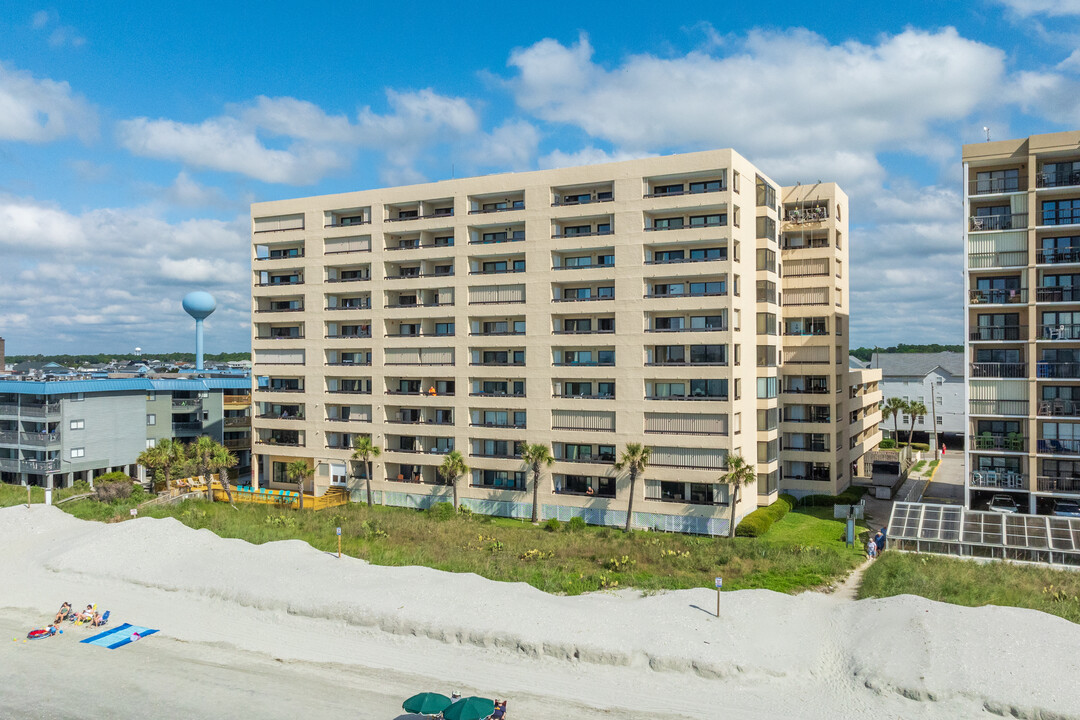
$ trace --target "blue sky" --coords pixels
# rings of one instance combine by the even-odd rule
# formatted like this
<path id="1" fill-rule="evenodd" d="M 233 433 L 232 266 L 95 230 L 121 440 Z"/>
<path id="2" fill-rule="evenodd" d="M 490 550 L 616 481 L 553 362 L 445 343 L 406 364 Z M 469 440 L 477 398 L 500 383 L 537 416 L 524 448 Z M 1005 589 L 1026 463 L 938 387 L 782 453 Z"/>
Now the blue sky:
<path id="1" fill-rule="evenodd" d="M 598 2 L 569 5 L 496 3 L 314 3 L 300 16 L 292 3 L 118 3 L 40 4 L 9 0 L 0 7 L 0 294 L 0 331 L 12 353 L 183 349 L 190 346 L 190 324 L 178 309 L 186 291 L 203 288 L 218 296 L 220 310 L 207 321 L 207 347 L 212 351 L 248 348 L 248 204 L 257 201 L 342 191 L 467 175 L 725 147 L 736 148 L 781 183 L 836 179 L 851 196 L 852 343 L 961 342 L 960 144 L 983 140 L 983 125 L 998 139 L 1080 128 L 1080 0 L 976 0 L 966 3 L 712 3 Z"/>

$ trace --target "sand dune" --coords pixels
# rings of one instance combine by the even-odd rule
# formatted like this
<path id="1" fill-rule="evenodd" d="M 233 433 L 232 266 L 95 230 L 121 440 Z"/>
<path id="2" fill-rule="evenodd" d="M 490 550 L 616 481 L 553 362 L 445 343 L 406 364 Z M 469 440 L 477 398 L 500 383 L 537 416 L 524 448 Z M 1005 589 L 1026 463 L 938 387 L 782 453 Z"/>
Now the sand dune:
<path id="1" fill-rule="evenodd" d="M 529 586 L 419 568 L 387 568 L 327 555 L 295 540 L 258 546 L 189 529 L 175 520 L 142 519 L 111 525 L 83 522 L 51 507 L 0 509 L 0 608 L 0 628 L 48 615 L 63 600 L 109 607 L 117 619 L 160 628 L 160 634 L 123 650 L 109 651 L 77 645 L 73 634 L 28 645 L 12 642 L 0 656 L 0 662 L 28 679 L 58 660 L 102 662 L 122 673 L 135 656 L 154 666 L 165 662 L 207 693 L 192 707 L 190 695 L 172 688 L 176 702 L 222 718 L 256 694 L 264 702 L 263 717 L 296 717 L 295 691 L 325 703 L 321 716 L 396 718 L 396 703 L 415 690 L 456 688 L 510 699 L 514 718 L 710 718 L 735 712 L 741 717 L 814 718 L 857 717 L 949 718 L 1003 715 L 1024 718 L 1080 717 L 1080 626 L 1037 612 L 1004 608 L 965 609 L 910 596 L 852 603 L 812 592 L 793 597 L 761 590 L 723 593 L 719 619 L 714 616 L 716 597 L 709 589 L 644 595 L 631 590 L 574 597 L 549 596 Z M 73 688 L 39 709 L 62 717 L 79 703 Z M 0 686 L 0 710 L 13 711 L 21 700 L 16 689 Z M 238 663 L 251 671 L 234 682 L 222 681 Z M 105 699 L 106 688 L 81 692 Z"/>

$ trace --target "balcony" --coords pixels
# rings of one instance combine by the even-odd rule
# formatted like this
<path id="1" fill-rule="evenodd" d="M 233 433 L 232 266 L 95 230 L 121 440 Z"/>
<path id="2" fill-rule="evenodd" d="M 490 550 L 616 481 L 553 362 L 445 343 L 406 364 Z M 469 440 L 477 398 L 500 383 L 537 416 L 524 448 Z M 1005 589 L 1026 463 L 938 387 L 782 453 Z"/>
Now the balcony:
<path id="1" fill-rule="evenodd" d="M 284 447 L 304 447 L 304 443 L 297 439 L 278 437 L 271 437 L 264 439 L 258 439 L 254 442 L 259 445 L 264 445 Z"/>
<path id="2" fill-rule="evenodd" d="M 1025 267 L 1028 263 L 1028 251 L 1002 251 L 996 252 L 968 253 L 968 269 L 985 269 L 1011 267 Z"/>
<path id="3" fill-rule="evenodd" d="M 366 310 L 371 308 L 371 303 L 369 299 L 368 301 L 355 304 L 332 306 L 326 306 L 324 310 L 329 311 L 356 310 Z"/>
<path id="4" fill-rule="evenodd" d="M 174 432 L 181 432 L 200 431 L 204 427 L 201 421 L 196 421 L 192 422 L 172 422 L 172 428 Z"/>
<path id="5" fill-rule="evenodd" d="M 1037 415 L 1041 417 L 1075 417 L 1080 416 L 1080 401 L 1067 400 L 1063 399 L 1039 400 L 1037 411 Z"/>
<path id="6" fill-rule="evenodd" d="M 1061 379 L 1080 379 L 1080 363 L 1076 362 L 1038 362 L 1036 367 L 1037 373 L 1037 378 L 1042 379 L 1052 378 Z"/>
<path id="7" fill-rule="evenodd" d="M 325 282 L 332 284 L 340 283 L 363 282 L 370 281 L 370 275 L 358 275 L 354 276 L 330 278 L 327 278 Z"/>
<path id="8" fill-rule="evenodd" d="M 824 452 L 830 452 L 829 447 L 825 441 L 815 442 L 811 441 L 802 446 L 798 446 L 785 444 L 781 449 L 785 451 L 806 452 L 815 452 L 819 453 Z"/>
<path id="9" fill-rule="evenodd" d="M 371 339 L 371 332 L 370 331 L 350 334 L 326 334 L 324 338 L 331 339 Z"/>
<path id="10" fill-rule="evenodd" d="M 647 395 L 643 398 L 646 400 L 672 401 L 709 401 L 714 402 L 723 401 L 727 401 L 729 396 L 725 394 L 723 395 L 664 395 L 660 396 L 652 395 Z"/>
<path id="11" fill-rule="evenodd" d="M 985 432 L 972 437 L 974 450 L 990 450 L 1010 452 L 1026 452 L 1027 438 L 1017 433 L 995 434 Z"/>
<path id="12" fill-rule="evenodd" d="M 30 432 L 4 431 L 0 433 L 0 442 L 7 444 L 17 444 L 39 446 L 44 446 L 61 443 L 61 436 L 60 432 Z"/>
<path id="13" fill-rule="evenodd" d="M 578 330 L 556 330 L 552 331 L 552 335 L 583 335 L 606 334 L 614 334 L 615 332 L 614 328 L 606 329 L 598 329 Z"/>
<path id="14" fill-rule="evenodd" d="M 969 218 L 969 230 L 974 232 L 985 231 L 1022 230 L 1027 228 L 1028 218 L 1028 213 L 1013 213 L 1009 214 L 973 216 Z"/>
<path id="15" fill-rule="evenodd" d="M 607 228 L 591 229 L 587 231 L 577 231 L 569 233 L 564 232 L 560 233 L 555 233 L 551 235 L 551 239 L 564 239 L 582 237 L 604 236 L 614 234 L 614 231 L 609 227 Z"/>
<path id="16" fill-rule="evenodd" d="M 339 388 L 337 389 L 331 389 L 327 391 L 330 394 L 346 394 L 369 395 L 373 393 L 370 389 L 352 388 Z"/>
<path id="17" fill-rule="evenodd" d="M 509 398 L 522 398 L 526 397 L 526 393 L 518 393 L 495 391 L 478 391 L 478 392 L 469 392 L 469 397 L 486 397 Z"/>
<path id="18" fill-rule="evenodd" d="M 225 405 L 251 405 L 251 394 L 244 393 L 246 394 L 223 395 L 223 401 Z"/>
<path id="19" fill-rule="evenodd" d="M 1018 288 L 1014 289 L 1005 289 L 983 290 L 977 289 L 969 291 L 969 300 L 971 305 L 980 304 L 1025 304 L 1028 300 L 1028 292 L 1026 288 Z"/>
<path id="20" fill-rule="evenodd" d="M 24 404 L 20 407 L 20 413 L 22 416 L 35 417 L 45 417 L 49 415 L 59 414 L 61 411 L 61 403 L 41 404 Z"/>
<path id="21" fill-rule="evenodd" d="M 818 386 L 787 386 L 789 387 L 782 388 L 780 392 L 783 394 L 810 394 L 817 395 L 828 394 L 829 392 L 828 387 Z"/>
<path id="22" fill-rule="evenodd" d="M 1080 303 L 1080 286 L 1057 286 L 1053 287 L 1040 287 L 1036 289 L 1036 296 L 1037 302 L 1051 302 Z"/>
<path id="23" fill-rule="evenodd" d="M 1026 175 L 1022 176 L 1012 177 L 1001 177 L 977 179 L 968 183 L 970 195 L 983 195 L 1013 193 L 1027 190 L 1027 180 Z"/>
<path id="24" fill-rule="evenodd" d="M 1026 417 L 1028 413 L 1028 402 L 1024 400 L 1004 400 L 982 399 L 972 399 L 970 403 L 970 411 L 972 415 L 995 416 L 1013 416 Z"/>
<path id="25" fill-rule="evenodd" d="M 517 424 L 510 422 L 505 423 L 487 422 L 473 422 L 468 426 L 476 428 L 510 429 L 526 429 L 526 424 Z"/>
<path id="26" fill-rule="evenodd" d="M 1037 442 L 1037 452 L 1040 454 L 1063 455 L 1076 455 L 1080 454 L 1080 440 L 1070 439 L 1044 439 L 1040 438 Z"/>
<path id="27" fill-rule="evenodd" d="M 552 299 L 552 302 L 558 303 L 571 302 L 609 301 L 614 301 L 614 295 L 594 296 L 589 296 L 561 297 Z"/>
<path id="28" fill-rule="evenodd" d="M 643 227 L 646 232 L 689 229 L 724 227 L 728 226 L 728 216 L 726 212 L 685 218 L 681 217 L 663 218 L 652 219 L 652 224 Z"/>
<path id="29" fill-rule="evenodd" d="M 303 278 L 292 277 L 294 278 L 272 279 L 268 281 L 254 283 L 256 287 L 270 287 L 285 286 L 300 285 L 304 284 Z"/>
<path id="30" fill-rule="evenodd" d="M 553 265 L 551 269 L 554 271 L 592 269 L 608 269 L 616 267 L 613 262 L 605 262 L 603 263 L 594 263 L 570 265 Z"/>
<path id="31" fill-rule="evenodd" d="M 1063 476 L 1038 476 L 1037 481 L 1038 491 L 1043 492 L 1074 493 L 1080 493 L 1080 478 Z"/>
<path id="32" fill-rule="evenodd" d="M 452 269 L 448 271 L 409 273 L 394 275 L 388 275 L 383 278 L 387 280 L 397 280 L 422 278 L 445 277 L 453 277 L 454 273 Z"/>
<path id="33" fill-rule="evenodd" d="M 256 392 L 267 392 L 290 393 L 303 393 L 305 388 L 285 385 L 269 385 L 267 386 L 260 386 L 256 388 Z"/>
<path id="34" fill-rule="evenodd" d="M 1063 247 L 1059 248 L 1044 248 L 1036 250 L 1036 262 L 1039 264 L 1076 264 L 1080 263 L 1080 247 Z"/>
<path id="35" fill-rule="evenodd" d="M 614 360 L 606 361 L 567 361 L 553 362 L 551 366 L 558 367 L 612 367 L 616 364 Z M 687 364 L 685 363 L 673 363 L 676 364 Z"/>
<path id="36" fill-rule="evenodd" d="M 1019 341 L 1028 339 L 1028 329 L 1026 325 L 1011 325 L 1009 326 L 981 326 L 971 332 L 969 338 L 972 341 Z"/>
<path id="37" fill-rule="evenodd" d="M 646 328 L 645 333 L 668 333 L 691 332 L 720 332 L 727 331 L 729 328 L 727 324 L 711 325 L 703 327 L 695 327 L 661 328 Z"/>
<path id="38" fill-rule="evenodd" d="M 970 474 L 970 486 L 980 488 L 1003 489 L 1027 489 L 1028 483 L 1026 475 L 1013 471 L 980 470 Z"/>
<path id="39" fill-rule="evenodd" d="M 249 427 L 251 423 L 251 418 L 248 416 L 233 416 L 224 418 L 224 425 L 226 428 L 245 427 Z"/>
<path id="40" fill-rule="evenodd" d="M 305 257 L 304 249 L 300 249 L 287 254 L 276 254 L 272 253 L 266 256 L 256 257 L 253 259 L 258 262 L 262 261 L 283 260 L 289 260 L 301 258 Z"/>
<path id="41" fill-rule="evenodd" d="M 1075 341 L 1080 340 L 1080 324 L 1053 324 L 1039 326 L 1039 334 L 1037 339 L 1044 340 L 1062 340 Z"/>
<path id="42" fill-rule="evenodd" d="M 172 407 L 174 411 L 178 410 L 191 411 L 201 408 L 202 404 L 202 400 L 199 398 L 173 398 L 172 403 Z"/>
<path id="43" fill-rule="evenodd" d="M 223 443 L 225 447 L 231 450 L 246 450 L 251 448 L 251 439 L 249 436 L 244 438 L 226 438 Z"/>
<path id="44" fill-rule="evenodd" d="M 263 334 L 255 336 L 255 340 L 295 340 L 304 339 L 305 335 L 302 333 L 280 334 Z"/>
<path id="45" fill-rule="evenodd" d="M 720 291 L 708 292 L 703 291 L 699 292 L 673 293 L 645 293 L 642 298 L 649 299 L 655 299 L 659 298 L 670 299 L 674 299 L 690 297 L 720 297 L 729 295 L 726 288 Z"/>
<path id="46" fill-rule="evenodd" d="M 804 475 L 790 475 L 786 474 L 782 477 L 784 481 L 789 481 L 800 482 L 804 481 L 825 482 L 830 482 L 831 480 L 830 474 L 828 470 L 819 470 L 817 471 L 813 471 Z"/>
<path id="47" fill-rule="evenodd" d="M 999 363 L 994 362 L 984 363 L 977 362 L 970 365 L 971 370 L 970 377 L 977 378 L 1027 378 L 1027 363 L 1011 363 L 1013 362 Z"/>
<path id="48" fill-rule="evenodd" d="M 788 223 L 797 224 L 817 223 L 822 222 L 828 219 L 829 215 L 827 206 L 820 206 L 801 208 L 793 208 L 786 210 L 783 220 Z"/>
<path id="49" fill-rule="evenodd" d="M 20 460 L 13 458 L 0 458 L 0 470 L 6 470 L 14 472 L 22 472 L 32 474 L 37 474 L 57 472 L 60 467 L 60 459 L 46 460 Z"/>
<path id="50" fill-rule="evenodd" d="M 1036 187 L 1041 189 L 1046 188 L 1080 186 L 1080 172 L 1072 171 L 1064 171 L 1062 172 L 1039 172 L 1036 177 Z"/>
<path id="51" fill-rule="evenodd" d="M 454 217 L 454 208 L 435 208 L 432 212 L 424 214 L 410 214 L 406 215 L 402 214 L 397 217 L 387 218 L 385 222 L 401 222 L 413 220 Z"/>

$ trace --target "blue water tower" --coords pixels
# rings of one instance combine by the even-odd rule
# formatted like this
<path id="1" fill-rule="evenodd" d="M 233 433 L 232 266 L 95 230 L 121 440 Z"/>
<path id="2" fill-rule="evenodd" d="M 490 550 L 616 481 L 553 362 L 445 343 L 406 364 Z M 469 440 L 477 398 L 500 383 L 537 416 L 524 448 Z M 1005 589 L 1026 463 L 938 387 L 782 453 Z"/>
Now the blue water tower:
<path id="1" fill-rule="evenodd" d="M 214 312 L 216 308 L 216 301 L 209 293 L 202 291 L 195 291 L 186 295 L 182 301 L 182 307 L 196 322 L 196 371 L 204 371 L 203 356 L 203 320 Z"/>

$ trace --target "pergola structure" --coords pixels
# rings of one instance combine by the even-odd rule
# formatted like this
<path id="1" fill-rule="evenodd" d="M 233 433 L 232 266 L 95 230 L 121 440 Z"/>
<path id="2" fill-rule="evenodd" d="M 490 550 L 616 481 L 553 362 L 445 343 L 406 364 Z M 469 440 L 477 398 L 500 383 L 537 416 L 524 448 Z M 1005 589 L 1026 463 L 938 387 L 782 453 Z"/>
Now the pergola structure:
<path id="1" fill-rule="evenodd" d="M 969 557 L 1026 561 L 1080 566 L 1080 518 L 1004 513 L 966 510 L 963 506 L 898 502 L 893 505 L 887 537 L 894 549 Z"/>

